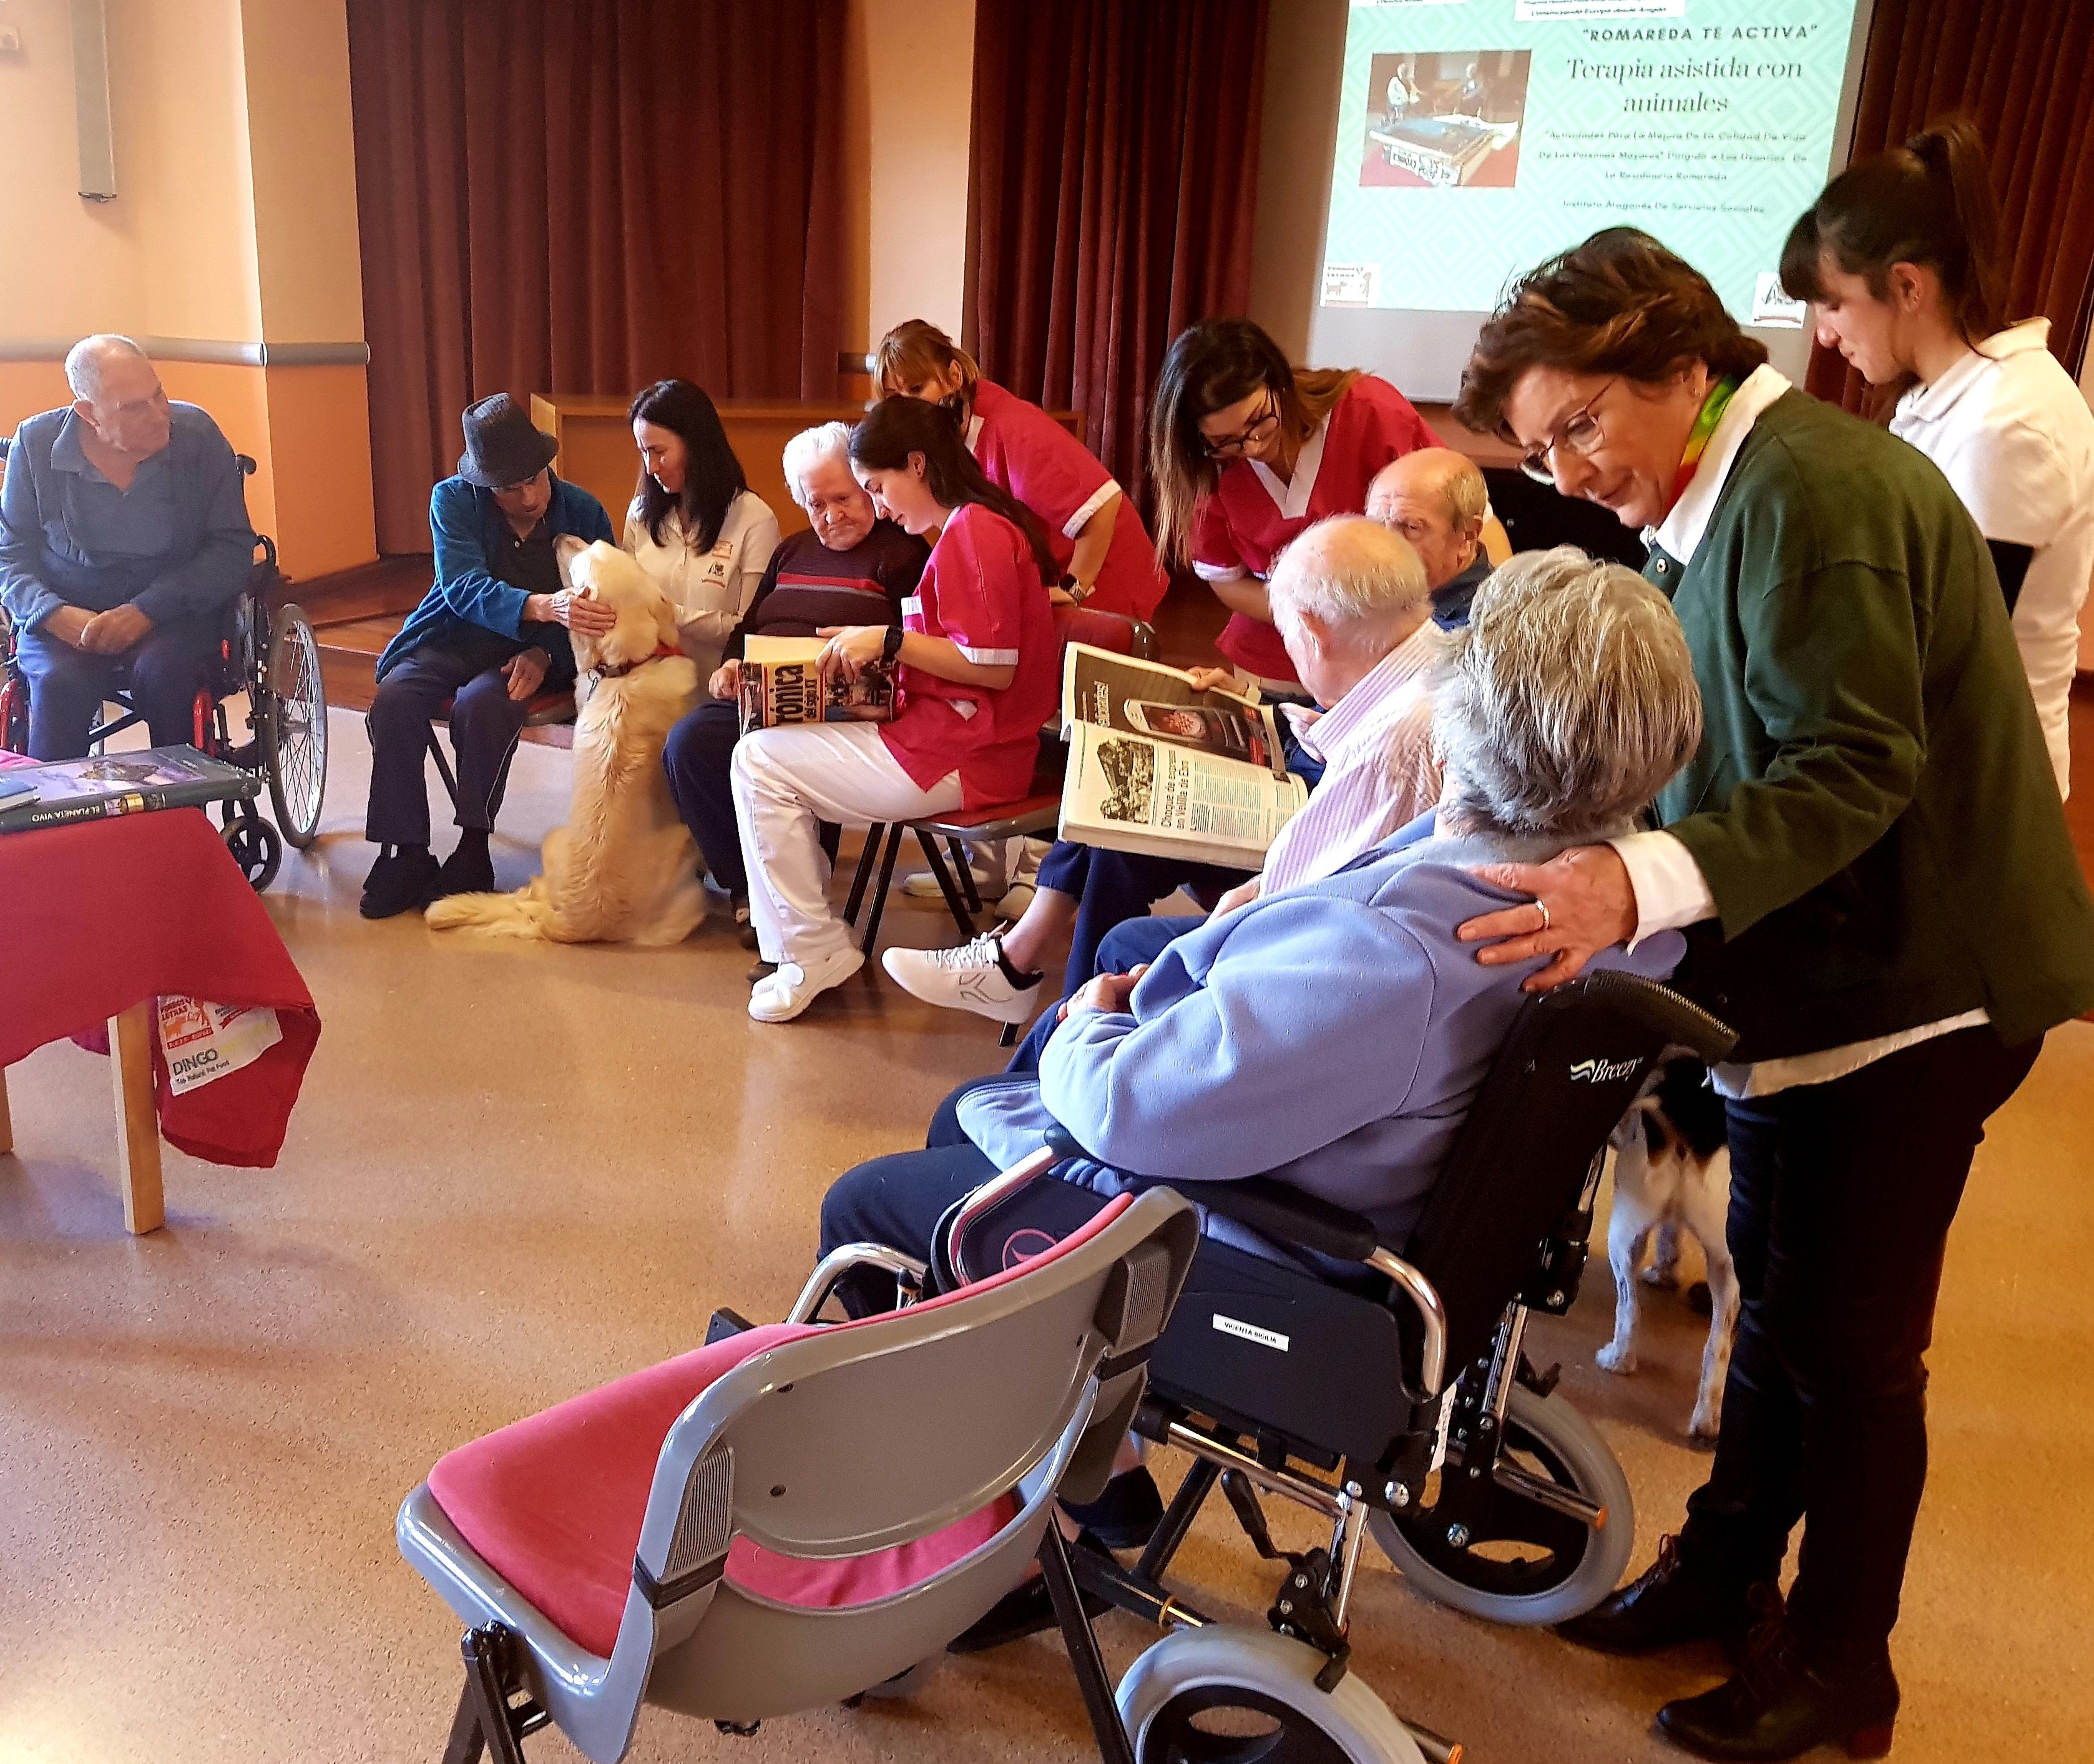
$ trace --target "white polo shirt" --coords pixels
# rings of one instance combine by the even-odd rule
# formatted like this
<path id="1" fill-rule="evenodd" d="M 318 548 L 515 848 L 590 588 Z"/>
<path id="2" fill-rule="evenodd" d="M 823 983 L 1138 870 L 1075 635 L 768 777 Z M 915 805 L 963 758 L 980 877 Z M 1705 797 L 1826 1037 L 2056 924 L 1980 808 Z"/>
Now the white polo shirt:
<path id="1" fill-rule="evenodd" d="M 2047 346 L 2049 321 L 2036 318 L 1996 333 L 1927 385 L 1915 387 L 1901 398 L 1889 426 L 1893 432 L 1926 454 L 1942 471 L 1988 540 L 2029 547 L 2033 554 L 2013 614 L 2013 627 L 2062 796 L 2070 786 L 2069 697 L 2077 659 L 2079 614 L 2094 577 L 2094 411 Z"/>

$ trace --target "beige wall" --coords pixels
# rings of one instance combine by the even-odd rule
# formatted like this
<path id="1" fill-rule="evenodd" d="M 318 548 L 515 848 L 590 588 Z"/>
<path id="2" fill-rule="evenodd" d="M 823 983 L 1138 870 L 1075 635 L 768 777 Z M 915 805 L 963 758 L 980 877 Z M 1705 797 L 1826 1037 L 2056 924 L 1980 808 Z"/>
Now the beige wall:
<path id="1" fill-rule="evenodd" d="M 1249 315 L 1269 332 L 1292 361 L 1305 361 L 1321 254 L 1349 9 L 1345 0 L 1285 0 L 1270 9 L 1260 124 L 1259 155 Z"/>
<path id="2" fill-rule="evenodd" d="M 975 0 L 850 0 L 847 16 L 845 127 L 849 202 L 844 350 L 867 350 L 888 328 L 909 317 L 927 318 L 957 338 L 962 333 L 968 234 L 967 208 Z"/>

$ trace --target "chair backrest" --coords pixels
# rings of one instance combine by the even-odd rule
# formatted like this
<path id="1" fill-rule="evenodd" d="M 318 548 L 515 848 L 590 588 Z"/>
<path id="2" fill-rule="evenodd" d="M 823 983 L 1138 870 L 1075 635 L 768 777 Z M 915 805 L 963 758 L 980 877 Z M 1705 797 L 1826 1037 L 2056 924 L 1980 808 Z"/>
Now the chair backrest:
<path id="1" fill-rule="evenodd" d="M 1141 659 L 1153 659 L 1156 648 L 1155 632 L 1149 623 L 1123 614 L 1083 607 L 1058 606 L 1053 610 L 1058 640 L 1058 678 L 1060 666 L 1058 656 L 1071 641 Z"/>
<path id="2" fill-rule="evenodd" d="M 817 1330 L 754 1356 L 714 1384 L 680 1416 L 662 1447 L 642 1527 L 619 1652 L 651 1605 L 657 1653 L 649 1699 L 723 1718 L 748 1719 L 847 1695 L 940 1649 L 1013 1585 L 1023 1568 L 970 1555 L 875 1610 L 784 1613 L 720 1576 L 736 1540 L 802 1562 L 835 1562 L 916 1545 L 1021 1487 L 1034 1543 L 1060 1473 L 1097 1433 L 1120 1433 L 1139 1390 L 1141 1362 L 1169 1317 L 1197 1244 L 1197 1213 L 1176 1195 L 1132 1198 L 1024 1264 L 926 1303 L 862 1322 Z"/>
<path id="3" fill-rule="evenodd" d="M 1654 1067 L 1670 1048 L 1683 1047 L 1711 1062 L 1726 1057 L 1736 1037 L 1725 1025 L 1670 989 L 1632 975 L 1603 970 L 1536 997 L 1523 1006 L 1476 1097 L 1403 1254 L 1436 1287 L 1448 1315 L 1448 1377 L 1483 1350 L 1506 1305 L 1535 1271 L 1539 1247 L 1577 1206 L 1594 1161 Z"/>

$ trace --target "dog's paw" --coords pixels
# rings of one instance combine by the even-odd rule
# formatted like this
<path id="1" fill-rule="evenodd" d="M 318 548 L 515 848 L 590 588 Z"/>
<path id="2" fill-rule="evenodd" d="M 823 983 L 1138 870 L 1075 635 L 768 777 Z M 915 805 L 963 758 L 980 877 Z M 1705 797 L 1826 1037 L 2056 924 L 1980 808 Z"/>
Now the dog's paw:
<path id="1" fill-rule="evenodd" d="M 1596 1350 L 1595 1362 L 1603 1371 L 1618 1375 L 1631 1374 L 1636 1370 L 1637 1360 L 1634 1348 L 1623 1347 L 1610 1343 Z"/>
<path id="2" fill-rule="evenodd" d="M 1697 1404 L 1689 1423 L 1688 1436 L 1689 1442 L 1696 1446 L 1714 1448 L 1720 1430 L 1720 1410 L 1717 1406 Z"/>
<path id="3" fill-rule="evenodd" d="M 1654 1261 L 1640 1271 L 1639 1277 L 1642 1284 L 1649 1287 L 1669 1289 L 1675 1288 L 1678 1283 L 1676 1262 L 1670 1261 Z"/>

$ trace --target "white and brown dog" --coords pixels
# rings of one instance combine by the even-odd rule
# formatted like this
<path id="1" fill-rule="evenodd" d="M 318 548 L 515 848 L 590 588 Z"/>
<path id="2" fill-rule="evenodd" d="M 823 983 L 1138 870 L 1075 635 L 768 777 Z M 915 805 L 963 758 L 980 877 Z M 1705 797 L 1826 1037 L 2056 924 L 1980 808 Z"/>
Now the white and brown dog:
<path id="1" fill-rule="evenodd" d="M 664 593 L 630 556 L 603 541 L 582 545 L 563 541 L 561 568 L 571 590 L 614 607 L 617 623 L 601 636 L 571 634 L 578 672 L 571 818 L 543 841 L 541 874 L 516 893 L 454 895 L 432 902 L 426 922 L 437 928 L 473 928 L 499 934 L 566 942 L 620 941 L 655 945 L 680 943 L 702 920 L 706 908 L 696 845 L 676 812 L 661 761 L 670 729 L 697 702 L 701 684 L 695 663 L 677 652 L 674 611 Z"/>
<path id="2" fill-rule="evenodd" d="M 1713 1313 L 1688 1434 L 1697 1440 L 1712 1440 L 1717 1434 L 1739 1301 L 1738 1284 L 1726 1240 L 1731 1174 L 1723 1099 L 1709 1086 L 1707 1067 L 1693 1059 L 1675 1059 L 1664 1065 L 1614 1132 L 1614 1195 L 1608 1238 L 1609 1259 L 1618 1293 L 1614 1339 L 1595 1354 L 1601 1369 L 1625 1375 L 1636 1369 L 1635 1333 L 1639 1302 L 1638 1267 L 1647 1245 L 1657 1239 L 1652 1263 L 1641 1274 L 1640 1284 L 1672 1285 L 1679 1232 L 1683 1227 L 1700 1242 L 1706 1263 Z"/>

